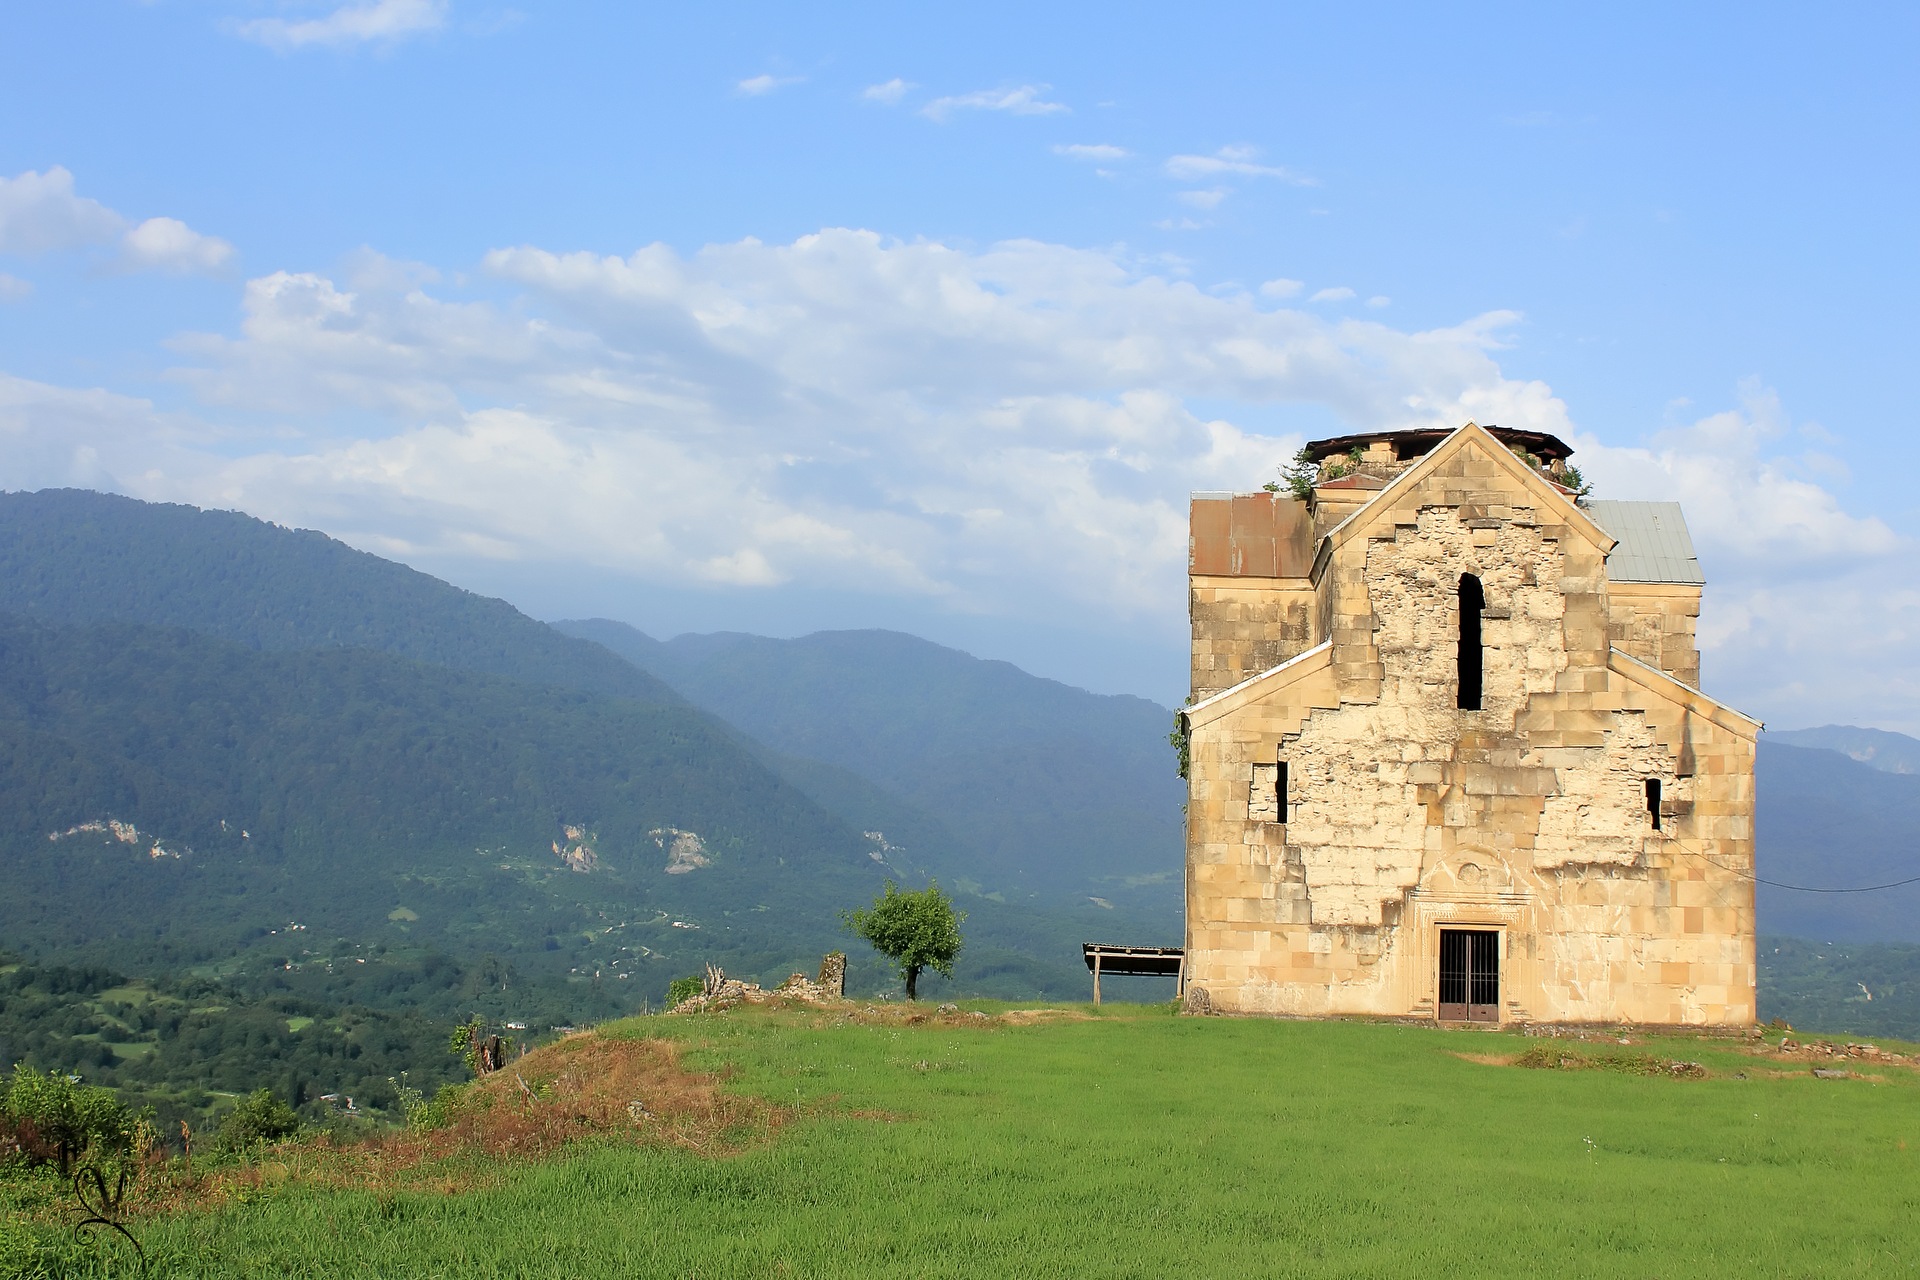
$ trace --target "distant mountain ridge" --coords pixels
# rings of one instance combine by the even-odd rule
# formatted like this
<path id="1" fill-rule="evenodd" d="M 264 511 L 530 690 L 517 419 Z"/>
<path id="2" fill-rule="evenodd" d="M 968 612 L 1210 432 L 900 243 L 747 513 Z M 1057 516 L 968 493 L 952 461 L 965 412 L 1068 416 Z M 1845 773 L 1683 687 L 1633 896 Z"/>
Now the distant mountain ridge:
<path id="1" fill-rule="evenodd" d="M 402 565 L 355 549 L 316 531 L 286 529 L 241 513 L 153 503 L 87 490 L 0 493 L 0 610 L 52 625 L 124 621 L 185 628 L 253 649 L 276 651 L 340 648 L 375 649 L 425 663 L 654 703 L 682 703 L 663 683 L 596 645 L 568 637 L 497 599 L 479 596 Z"/>
<path id="2" fill-rule="evenodd" d="M 595 641 L 645 667 L 688 699 L 777 750 L 846 769 L 918 806 L 952 836 L 973 880 L 1018 897 L 1100 899 L 1163 915 L 1176 929 L 1183 891 L 1185 789 L 1167 738 L 1172 712 L 1145 699 L 1088 692 L 901 633 L 877 630 L 822 632 L 787 641 L 732 633 L 681 636 L 664 643 L 616 621 L 555 622 L 566 633 Z"/>
<path id="3" fill-rule="evenodd" d="M 74 491 L 0 495 L 0 870 L 0 941 L 55 959 L 172 965 L 341 1002 L 430 1004 L 439 947 L 470 972 L 518 973 L 493 998 L 509 1014 L 532 982 L 556 1016 L 605 1016 L 711 959 L 750 977 L 777 979 L 848 943 L 837 912 L 869 897 L 885 876 L 919 884 L 933 861 L 952 871 L 959 857 L 937 822 L 909 801 L 829 763 L 790 756 L 752 740 L 596 643 L 563 635 L 511 608 L 331 541 L 242 516 Z M 1082 901 L 1039 909 L 973 899 L 964 988 L 1016 996 L 1077 989 L 1078 940 L 1141 930 L 1136 918 Z M 853 946 L 856 981 L 875 982 L 879 964 Z M 284 952 L 275 930 L 299 922 L 301 949 Z"/>
<path id="4" fill-rule="evenodd" d="M 1766 740 L 1792 746 L 1838 751 L 1861 763 L 1885 772 L 1904 774 L 1920 774 L 1920 740 L 1897 732 L 1850 726 L 1828 725 L 1823 727 L 1795 730 L 1768 730 Z"/>

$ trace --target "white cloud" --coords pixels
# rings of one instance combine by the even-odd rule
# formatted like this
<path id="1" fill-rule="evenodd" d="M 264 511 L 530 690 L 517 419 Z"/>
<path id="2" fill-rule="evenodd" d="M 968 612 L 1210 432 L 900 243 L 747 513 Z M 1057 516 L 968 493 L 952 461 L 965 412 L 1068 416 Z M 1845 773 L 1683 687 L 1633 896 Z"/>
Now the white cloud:
<path id="1" fill-rule="evenodd" d="M 393 45 L 409 38 L 435 32 L 445 27 L 449 5 L 446 0 L 373 0 L 369 3 L 342 5 L 321 17 L 305 19 L 265 18 L 241 22 L 234 28 L 241 37 L 282 52 L 313 46 L 345 48 L 363 45 Z"/>
<path id="2" fill-rule="evenodd" d="M 11 302 L 24 300 L 32 294 L 34 288 L 30 282 L 0 271 L 0 302 Z"/>
<path id="3" fill-rule="evenodd" d="M 967 94 L 937 98 L 922 108 L 922 114 L 935 121 L 944 121 L 956 111 L 967 110 L 999 111 L 1017 115 L 1037 115 L 1063 113 L 1071 110 L 1066 105 L 1045 100 L 1044 95 L 1052 86 L 1044 85 L 1024 85 L 1013 88 L 974 91 Z"/>
<path id="4" fill-rule="evenodd" d="M 71 483 L 242 509 L 289 524 L 316 526 L 480 586 L 503 564 L 547 576 L 577 567 L 656 588 L 889 600 L 940 613 L 1079 627 L 1093 646 L 1119 634 L 1181 652 L 1188 492 L 1252 488 L 1272 477 L 1307 434 L 1482 422 L 1554 432 L 1572 441 L 1602 497 L 1681 499 L 1711 581 L 1701 627 L 1709 692 L 1775 719 L 1855 719 L 1920 729 L 1920 589 L 1909 544 L 1880 522 L 1848 513 L 1835 495 L 1808 442 L 1766 394 L 1630 448 L 1589 438 L 1545 384 L 1506 377 L 1496 358 L 1518 316 L 1498 311 L 1426 331 L 1261 304 L 1244 291 L 1213 292 L 1126 254 L 1017 240 L 974 250 L 830 229 L 781 245 L 745 240 L 682 254 L 658 244 L 619 258 L 516 247 L 487 255 L 490 302 L 467 301 L 429 269 L 362 253 L 341 277 L 280 271 L 248 281 L 235 330 L 178 338 L 175 383 L 218 412 L 221 429 L 128 397 L 0 378 L 0 488 Z M 1286 279 L 1261 286 L 1263 298 L 1295 298 L 1303 288 Z"/>
<path id="5" fill-rule="evenodd" d="M 1391 298 L 1384 295 L 1370 296 L 1366 301 L 1366 307 L 1377 309 L 1383 309 L 1391 306 Z"/>
<path id="6" fill-rule="evenodd" d="M 137 269 L 154 269 L 172 272 L 211 272 L 222 268 L 232 257 L 233 248 L 225 239 L 196 232 L 179 220 L 155 216 L 127 231 L 122 241 L 123 259 L 131 267 Z"/>
<path id="7" fill-rule="evenodd" d="M 1705 688 L 1785 727 L 1842 721 L 1920 731 L 1920 581 L 1912 571 L 1916 547 L 1877 518 L 1851 515 L 1815 477 L 1823 472 L 1817 455 L 1771 453 L 1770 448 L 1796 434 L 1772 392 L 1748 383 L 1739 409 L 1709 415 L 1681 428 L 1661 432 L 1645 445 L 1621 448 L 1578 434 L 1576 459 L 1600 496 L 1680 500 L 1708 582 L 1699 627 Z"/>
<path id="8" fill-rule="evenodd" d="M 1345 285 L 1320 289 L 1312 295 L 1308 301 L 1317 303 L 1324 302 L 1339 302 L 1351 300 L 1357 296 L 1355 290 Z"/>
<path id="9" fill-rule="evenodd" d="M 1191 181 L 1226 175 L 1275 178 L 1291 185 L 1302 186 L 1318 185 L 1317 180 L 1280 167 L 1257 163 L 1259 151 L 1251 146 L 1227 146 L 1212 155 L 1181 154 L 1171 157 L 1165 162 L 1164 169 L 1168 176 L 1181 181 Z"/>
<path id="10" fill-rule="evenodd" d="M 75 195 L 73 175 L 63 167 L 55 166 L 43 172 L 27 171 L 11 179 L 0 177 L 0 253 L 33 254 L 80 247 L 113 239 L 125 224 L 121 216 L 94 200 Z"/>
<path id="11" fill-rule="evenodd" d="M 736 92 L 744 96 L 754 97 L 767 95 L 780 88 L 803 82 L 805 77 L 779 77 L 764 73 L 757 76 L 738 81 L 735 86 Z"/>
<path id="12" fill-rule="evenodd" d="M 1127 159 L 1131 153 L 1125 148 L 1108 144 L 1065 144 L 1052 147 L 1054 153 L 1070 159 L 1110 163 Z"/>
<path id="13" fill-rule="evenodd" d="M 223 239 L 198 233 L 177 219 L 156 216 L 129 228 L 127 218 L 97 201 L 76 195 L 72 173 L 56 165 L 43 173 L 27 171 L 12 179 L 0 178 L 0 253 L 33 254 L 73 249 L 119 241 L 121 266 L 131 270 L 155 269 L 172 272 L 209 271 L 222 267 L 232 256 L 232 246 Z"/>
<path id="14" fill-rule="evenodd" d="M 1213 188 L 1211 189 L 1182 191 L 1176 194 L 1176 199 L 1192 207 L 1203 209 L 1214 209 L 1232 193 L 1226 188 Z"/>
<path id="15" fill-rule="evenodd" d="M 458 302 L 378 261 L 355 268 L 356 288 L 310 273 L 277 272 L 248 282 L 237 333 L 183 336 L 175 379 L 232 421 L 252 416 L 316 433 L 293 446 L 269 437 L 166 465 L 147 491 L 240 506 L 280 520 L 345 529 L 420 558 L 578 562 L 666 584 L 771 584 L 910 597 L 965 611 L 1051 614 L 1065 597 L 1090 617 L 1172 624 L 1163 606 L 1178 595 L 1188 490 L 1257 486 L 1299 445 L 1299 435 L 1267 435 L 1187 404 L 1308 405 L 1354 426 L 1454 422 L 1484 408 L 1560 430 L 1565 416 L 1543 391 L 1503 380 L 1485 352 L 1491 321 L 1427 335 L 1256 309 L 1245 295 L 1220 297 L 1110 253 L 1015 241 L 975 252 L 833 229 L 781 246 L 742 241 L 683 256 L 658 245 L 618 259 L 521 247 L 488 255 L 487 270 L 524 295 L 511 306 Z M 335 439 L 342 409 L 369 426 Z"/>
<path id="16" fill-rule="evenodd" d="M 899 103 L 906 93 L 919 86 L 898 77 L 887 81 L 871 85 L 864 89 L 861 96 L 863 100 L 891 106 Z"/>

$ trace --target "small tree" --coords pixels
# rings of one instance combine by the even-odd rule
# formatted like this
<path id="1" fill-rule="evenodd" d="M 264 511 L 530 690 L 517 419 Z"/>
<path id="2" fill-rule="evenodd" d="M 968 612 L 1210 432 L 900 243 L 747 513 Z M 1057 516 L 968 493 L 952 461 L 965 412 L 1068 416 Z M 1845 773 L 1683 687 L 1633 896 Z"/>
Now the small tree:
<path id="1" fill-rule="evenodd" d="M 957 910 L 934 882 L 921 892 L 903 892 L 890 880 L 871 907 L 845 911 L 842 917 L 850 931 L 893 961 L 905 981 L 907 999 L 917 999 L 917 981 L 922 970 L 929 967 L 951 978 L 954 962 L 964 945 L 959 927 L 967 915 Z"/>
<path id="2" fill-rule="evenodd" d="M 266 1088 L 260 1088 L 243 1100 L 221 1121 L 213 1143 L 217 1150 L 237 1154 L 296 1135 L 301 1127 L 299 1117 L 291 1107 Z"/>
<path id="3" fill-rule="evenodd" d="M 39 1073 L 27 1065 L 16 1066 L 0 1098 L 0 1159 L 16 1148 L 27 1163 L 54 1163 L 65 1178 L 76 1162 L 86 1155 L 140 1158 L 158 1140 L 148 1112 L 133 1112 L 109 1089 L 81 1084 L 78 1078 L 53 1072 Z"/>

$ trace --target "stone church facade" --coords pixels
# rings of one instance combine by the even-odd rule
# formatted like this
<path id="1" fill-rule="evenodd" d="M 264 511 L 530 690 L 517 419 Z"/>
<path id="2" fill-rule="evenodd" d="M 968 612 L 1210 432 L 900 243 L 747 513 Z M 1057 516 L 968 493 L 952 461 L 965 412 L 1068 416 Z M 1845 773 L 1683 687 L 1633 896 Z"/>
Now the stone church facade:
<path id="1" fill-rule="evenodd" d="M 1759 723 L 1700 693 L 1695 628 L 1703 582 L 1677 504 L 1580 501 L 1561 483 L 1570 450 L 1553 436 L 1468 425 L 1456 431 L 1384 433 L 1315 443 L 1318 476 L 1305 500 L 1283 493 L 1195 496 L 1191 540 L 1192 699 L 1181 715 L 1188 765 L 1186 975 L 1220 1012 L 1383 1015 L 1449 1020 L 1738 1025 L 1755 1019 L 1754 759 Z"/>

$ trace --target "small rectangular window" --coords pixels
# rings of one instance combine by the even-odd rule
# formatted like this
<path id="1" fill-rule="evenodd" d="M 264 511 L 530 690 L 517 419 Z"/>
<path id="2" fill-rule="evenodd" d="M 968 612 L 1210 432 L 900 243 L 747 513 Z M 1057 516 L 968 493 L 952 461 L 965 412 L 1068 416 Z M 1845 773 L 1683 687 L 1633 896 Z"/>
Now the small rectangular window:
<path id="1" fill-rule="evenodd" d="M 1279 761 L 1276 768 L 1275 801 L 1278 822 L 1283 823 L 1288 822 L 1288 767 L 1286 761 Z"/>
<path id="2" fill-rule="evenodd" d="M 1660 779 L 1646 779 L 1645 785 L 1646 803 L 1652 830 L 1661 830 L 1661 800 L 1662 784 Z"/>

